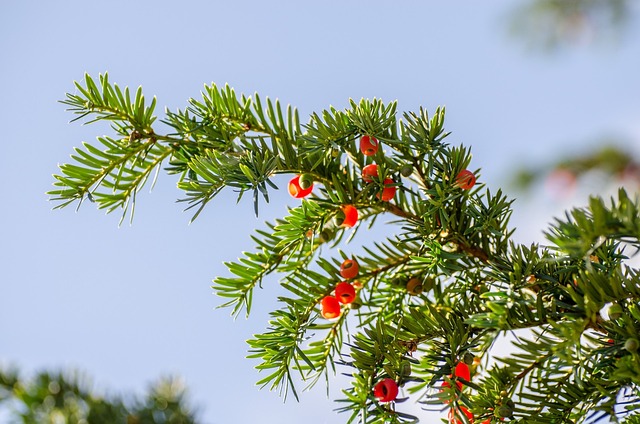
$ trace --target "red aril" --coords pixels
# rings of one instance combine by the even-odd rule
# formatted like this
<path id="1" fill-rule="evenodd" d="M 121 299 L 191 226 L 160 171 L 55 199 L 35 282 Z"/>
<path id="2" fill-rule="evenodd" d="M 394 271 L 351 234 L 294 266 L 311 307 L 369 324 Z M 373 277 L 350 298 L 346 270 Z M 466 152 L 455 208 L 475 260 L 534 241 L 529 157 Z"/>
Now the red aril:
<path id="1" fill-rule="evenodd" d="M 384 187 L 381 193 L 379 193 L 375 196 L 377 197 L 383 201 L 389 201 L 394 198 L 397 188 L 394 184 L 395 184 L 394 180 L 387 177 L 384 181 Z"/>
<path id="2" fill-rule="evenodd" d="M 377 139 L 368 135 L 364 135 L 360 140 L 360 149 L 362 153 L 366 156 L 372 156 L 376 154 L 378 150 L 379 144 Z"/>
<path id="3" fill-rule="evenodd" d="M 300 175 L 296 175 L 293 179 L 291 179 L 288 186 L 288 190 L 291 196 L 295 198 L 303 198 L 310 194 L 313 188 L 313 182 L 305 189 L 302 188 L 300 184 Z"/>
<path id="4" fill-rule="evenodd" d="M 341 264 L 340 269 L 340 274 L 343 278 L 348 279 L 352 279 L 357 276 L 359 271 L 359 267 L 358 262 L 354 259 L 347 259 Z"/>
<path id="5" fill-rule="evenodd" d="M 356 294 L 353 285 L 347 282 L 341 282 L 336 285 L 335 292 L 335 297 L 340 303 L 345 304 L 349 304 L 353 302 L 355 298 Z"/>
<path id="6" fill-rule="evenodd" d="M 352 205 L 343 205 L 340 210 L 336 216 L 336 225 L 340 227 L 344 227 L 349 228 L 353 227 L 356 223 L 358 219 L 358 210 Z"/>
<path id="7" fill-rule="evenodd" d="M 398 392 L 398 387 L 396 383 L 393 379 L 389 378 L 385 378 L 376 384 L 374 388 L 374 396 L 381 402 L 390 402 L 396 399 Z"/>
<path id="8" fill-rule="evenodd" d="M 464 414 L 467 418 L 467 422 L 473 423 L 473 415 L 467 408 L 463 406 L 459 406 L 457 409 L 451 408 L 448 415 L 449 423 L 454 424 L 464 424 L 465 422 L 460 417 L 460 413 Z"/>
<path id="9" fill-rule="evenodd" d="M 327 296 L 322 299 L 321 303 L 322 309 L 322 315 L 324 318 L 329 320 L 338 318 L 340 316 L 341 312 L 340 302 L 333 296 Z"/>
<path id="10" fill-rule="evenodd" d="M 370 164 L 363 167 L 362 172 L 362 178 L 364 182 L 369 183 L 373 182 L 373 180 L 378 178 L 378 165 L 376 164 Z"/>
<path id="11" fill-rule="evenodd" d="M 460 171 L 457 176 L 455 182 L 456 186 L 464 190 L 469 190 L 475 185 L 476 179 L 475 175 L 470 171 L 465 169 Z"/>

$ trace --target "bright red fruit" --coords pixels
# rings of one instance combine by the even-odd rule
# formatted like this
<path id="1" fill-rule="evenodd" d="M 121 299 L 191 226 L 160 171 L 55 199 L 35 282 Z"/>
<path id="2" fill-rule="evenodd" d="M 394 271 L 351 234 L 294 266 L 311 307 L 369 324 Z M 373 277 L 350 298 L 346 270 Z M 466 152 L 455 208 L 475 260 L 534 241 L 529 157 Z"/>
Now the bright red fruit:
<path id="1" fill-rule="evenodd" d="M 369 136 L 365 134 L 360 140 L 360 149 L 362 153 L 366 156 L 372 156 L 376 154 L 378 150 L 379 145 L 378 140 L 374 137 Z"/>
<path id="2" fill-rule="evenodd" d="M 291 195 L 295 198 L 301 198 L 305 197 L 310 194 L 313 188 L 313 182 L 308 188 L 304 189 L 300 186 L 300 175 L 296 175 L 293 179 L 291 179 L 288 186 L 288 190 Z"/>
<path id="3" fill-rule="evenodd" d="M 455 373 L 455 376 L 463 379 L 466 381 L 470 381 L 470 370 L 468 365 L 463 362 L 459 362 L 456 366 L 453 374 L 449 375 L 449 378 L 452 378 Z M 460 380 L 456 381 L 456 385 L 459 391 L 461 391 L 463 387 L 463 383 Z M 450 383 L 448 381 L 444 381 L 441 387 L 444 389 L 450 387 Z"/>
<path id="4" fill-rule="evenodd" d="M 346 227 L 349 228 L 353 227 L 356 223 L 358 219 L 358 210 L 352 205 L 345 205 L 341 207 L 341 214 L 345 216 L 338 225 L 342 227 Z"/>
<path id="5" fill-rule="evenodd" d="M 345 282 L 341 282 L 336 285 L 335 292 L 335 298 L 341 303 L 345 304 L 349 304 L 353 302 L 355 298 L 356 294 L 355 289 L 351 283 Z"/>
<path id="6" fill-rule="evenodd" d="M 469 190 L 475 185 L 476 179 L 475 175 L 470 171 L 465 169 L 459 172 L 456 178 L 455 183 L 458 187 L 464 190 Z"/>
<path id="7" fill-rule="evenodd" d="M 374 396 L 381 402 L 390 402 L 396 399 L 398 392 L 398 387 L 396 383 L 393 379 L 389 378 L 385 378 L 376 384 L 374 388 Z"/>
<path id="8" fill-rule="evenodd" d="M 463 406 L 459 406 L 459 410 L 451 408 L 448 415 L 449 423 L 454 424 L 462 424 L 465 422 L 460 419 L 460 412 L 466 416 L 469 423 L 473 423 L 473 415 L 467 408 Z"/>
<path id="9" fill-rule="evenodd" d="M 347 259 L 341 264 L 340 269 L 340 274 L 343 278 L 348 279 L 352 279 L 357 276 L 359 271 L 359 267 L 358 262 L 354 259 Z"/>
<path id="10" fill-rule="evenodd" d="M 362 172 L 362 176 L 363 180 L 367 183 L 372 183 L 373 179 L 378 178 L 378 165 L 376 164 L 370 164 L 363 167 Z"/>
<path id="11" fill-rule="evenodd" d="M 395 183 L 393 179 L 387 178 L 384 181 L 384 186 L 385 186 L 381 193 L 376 194 L 378 195 L 375 196 L 379 198 L 383 201 L 389 201 L 394 198 L 396 191 L 397 187 L 391 184 Z"/>
<path id="12" fill-rule="evenodd" d="M 459 362 L 456 366 L 455 369 L 455 373 L 456 377 L 459 377 L 467 381 L 470 381 L 470 370 L 468 365 L 463 362 Z"/>
<path id="13" fill-rule="evenodd" d="M 322 315 L 325 319 L 329 319 L 329 320 L 337 318 L 340 316 L 341 312 L 340 302 L 335 297 L 331 296 L 327 296 L 322 299 L 321 303 L 322 309 Z"/>

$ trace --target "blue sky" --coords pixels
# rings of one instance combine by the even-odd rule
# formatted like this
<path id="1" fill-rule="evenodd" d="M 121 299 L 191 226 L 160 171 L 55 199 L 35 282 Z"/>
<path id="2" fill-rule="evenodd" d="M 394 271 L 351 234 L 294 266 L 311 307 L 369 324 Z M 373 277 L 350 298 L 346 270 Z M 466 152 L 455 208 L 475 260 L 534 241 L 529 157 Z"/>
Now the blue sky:
<path id="1" fill-rule="evenodd" d="M 176 199 L 181 197 L 173 178 L 162 174 L 153 193 L 139 197 L 134 225 L 118 227 L 118 214 L 106 215 L 87 204 L 76 214 L 73 208 L 53 212 L 45 194 L 59 163 L 67 162 L 73 147 L 109 131 L 105 126 L 69 124 L 71 117 L 58 102 L 85 73 L 109 72 L 112 81 L 133 87 L 142 85 L 147 97 L 158 96 L 158 110 L 184 108 L 188 97 L 198 97 L 204 83 L 228 84 L 249 95 L 255 91 L 298 107 L 302 118 L 327 106 L 345 107 L 349 98 L 373 97 L 399 101 L 399 110 L 446 105 L 451 142 L 473 146 L 474 167 L 482 167 L 482 180 L 493 188 L 500 188 L 518 165 L 548 160 L 552 155 L 584 151 L 599 137 L 612 134 L 640 141 L 640 32 L 631 27 L 619 43 L 577 48 L 550 55 L 529 52 L 507 35 L 507 20 L 514 2 L 356 1 L 295 2 L 117 1 L 95 3 L 75 0 L 57 2 L 8 0 L 0 3 L 0 121 L 2 128 L 0 246 L 0 363 L 17 365 L 29 372 L 43 368 L 74 367 L 91 374 L 98 388 L 109 391 L 138 391 L 162 374 L 182 375 L 205 422 L 342 423 L 346 417 L 337 415 L 321 387 L 283 405 L 277 394 L 255 388 L 259 376 L 246 356 L 246 339 L 265 328 L 268 311 L 275 307 L 276 287 L 268 287 L 257 297 L 252 318 L 233 321 L 209 287 L 214 276 L 227 273 L 222 263 L 253 247 L 248 235 L 264 221 L 281 215 L 293 202 L 282 189 L 256 220 L 249 201 L 236 205 L 233 193 L 222 194 L 192 225 Z M 542 193 L 517 200 L 514 224 L 522 241 L 538 240 L 546 222 L 565 205 Z M 334 398 L 341 381 L 331 385 Z"/>

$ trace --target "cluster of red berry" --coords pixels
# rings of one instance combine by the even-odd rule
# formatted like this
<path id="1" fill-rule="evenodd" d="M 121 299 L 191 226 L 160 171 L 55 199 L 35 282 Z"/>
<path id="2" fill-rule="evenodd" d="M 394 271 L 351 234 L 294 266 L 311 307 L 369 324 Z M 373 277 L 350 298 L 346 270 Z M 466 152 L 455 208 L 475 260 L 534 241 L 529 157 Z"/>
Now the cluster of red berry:
<path id="1" fill-rule="evenodd" d="M 329 295 L 324 297 L 321 302 L 322 311 L 321 314 L 326 319 L 337 319 L 341 314 L 341 304 L 348 305 L 352 303 L 356 297 L 356 288 L 357 284 L 346 281 L 342 281 L 336 284 L 333 295 Z M 340 276 L 346 280 L 354 279 L 358 274 L 359 270 L 358 262 L 354 259 L 347 259 L 341 264 L 340 271 Z"/>
<path id="2" fill-rule="evenodd" d="M 463 382 L 457 379 L 460 378 L 466 381 L 470 381 L 470 368 L 465 362 L 459 362 L 454 369 L 454 373 L 449 375 L 449 379 L 455 378 L 458 391 L 462 391 L 463 387 Z M 469 422 L 473 423 L 473 415 L 465 406 L 459 406 L 458 409 L 452 408 L 449 409 L 448 418 L 450 423 L 455 424 L 462 424 L 463 421 L 458 418 L 458 414 L 460 413 L 464 414 Z M 443 390 L 450 387 L 449 381 L 445 380 L 441 386 Z M 449 403 L 448 399 L 445 403 Z"/>
<path id="3" fill-rule="evenodd" d="M 359 283 L 351 283 L 347 281 L 342 281 L 336 284 L 333 294 L 326 296 L 321 300 L 322 316 L 327 320 L 337 319 L 342 313 L 341 306 L 350 304 L 356 299 L 356 287 Z M 379 401 L 384 403 L 394 401 L 397 397 L 399 389 L 395 380 L 390 378 L 383 378 L 374 387 L 374 395 Z M 313 177 L 309 174 L 301 174 L 294 177 L 289 183 L 289 193 L 296 198 L 303 198 L 309 195 L 313 189 Z M 352 205 L 343 205 L 335 218 L 338 226 L 350 228 L 354 226 L 358 219 L 358 210 Z M 380 142 L 374 137 L 365 134 L 360 140 L 359 149 L 364 156 L 374 156 L 378 151 Z M 388 202 L 394 198 L 397 190 L 397 183 L 391 178 L 386 178 L 382 181 L 383 189 L 375 195 L 381 201 Z M 476 178 L 473 173 L 465 169 L 459 172 L 455 181 L 456 186 L 464 190 L 470 190 L 475 184 Z M 359 265 L 355 259 L 347 259 L 341 264 L 340 275 L 346 280 L 350 280 L 356 277 L 359 271 Z M 379 170 L 376 162 L 362 167 L 362 179 L 365 183 L 369 184 L 379 179 Z M 411 295 L 419 294 L 422 290 L 422 284 L 417 278 L 409 279 L 407 289 Z M 455 375 L 469 382 L 470 376 L 468 366 L 462 362 L 455 368 Z M 401 175 L 408 177 L 413 171 L 413 167 L 405 164 L 400 171 Z M 449 416 L 451 423 L 460 423 L 452 407 Z M 464 407 L 459 408 L 473 423 L 473 415 Z M 462 382 L 456 382 L 458 389 L 462 390 Z M 444 382 L 443 387 L 448 387 L 448 382 Z"/>
<path id="4" fill-rule="evenodd" d="M 314 184 L 313 176 L 307 173 L 298 175 L 291 179 L 288 186 L 289 193 L 295 198 L 303 198 L 307 196 L 312 192 Z M 373 156 L 378 152 L 379 144 L 378 140 L 374 137 L 367 135 L 363 135 L 360 140 L 360 150 L 364 156 Z M 476 177 L 471 171 L 464 169 L 457 174 L 455 181 L 455 185 L 464 190 L 469 190 L 475 185 Z M 382 191 L 376 194 L 377 198 L 383 201 L 389 201 L 393 199 L 397 190 L 397 183 L 391 178 L 385 178 L 383 181 L 383 187 Z M 368 184 L 379 178 L 379 170 L 377 164 L 373 163 L 363 167 L 362 172 L 362 180 Z M 344 208 L 349 208 L 350 218 L 345 218 L 340 225 L 347 227 L 352 227 L 357 220 L 357 210 L 352 205 L 342 206 L 343 215 L 348 215 Z M 409 176 L 412 172 L 412 166 L 407 164 L 401 168 L 400 173 L 404 176 Z"/>
<path id="5" fill-rule="evenodd" d="M 376 138 L 366 135 L 361 138 L 360 147 L 361 152 L 366 156 L 372 156 L 377 153 L 379 144 Z M 394 180 L 390 178 L 385 178 L 383 182 L 383 188 L 382 192 L 377 194 L 377 198 L 383 201 L 390 201 L 395 196 L 396 188 Z M 367 183 L 371 183 L 373 179 L 378 177 L 378 166 L 375 164 L 371 164 L 364 167 L 362 171 L 362 179 Z"/>
<path id="6" fill-rule="evenodd" d="M 289 183 L 289 193 L 296 198 L 303 198 L 310 194 L 313 188 L 313 179 L 311 175 L 307 174 L 301 174 L 294 177 Z M 375 137 L 364 135 L 360 140 L 360 151 L 366 156 L 372 156 L 377 153 L 379 146 L 379 142 Z M 389 201 L 394 197 L 396 190 L 393 179 L 387 177 L 384 181 L 384 187 L 381 193 L 376 196 L 383 201 Z M 375 164 L 371 164 L 364 167 L 362 171 L 362 179 L 367 183 L 373 182 L 373 179 L 378 177 L 378 166 Z"/>
<path id="7" fill-rule="evenodd" d="M 466 353 L 464 361 L 459 362 L 455 367 L 453 374 L 449 374 L 449 379 L 455 379 L 456 383 L 457 391 L 460 392 L 463 390 L 464 382 L 470 381 L 471 375 L 469 365 L 473 363 L 474 359 L 472 355 Z M 463 420 L 460 419 L 460 414 L 464 414 L 468 423 L 474 423 L 474 416 L 472 412 L 468 410 L 465 406 L 460 405 L 455 408 L 449 408 L 448 419 L 450 424 L 463 424 Z M 448 380 L 445 380 L 441 386 L 443 390 L 451 386 Z M 491 424 L 491 418 L 488 418 L 479 424 Z M 451 402 L 448 400 L 444 400 L 446 404 Z"/>
<path id="8" fill-rule="evenodd" d="M 397 189 L 395 185 L 395 181 L 390 178 L 385 178 L 383 182 L 384 187 L 382 191 L 375 196 L 382 201 L 390 201 L 395 195 Z M 374 179 L 378 179 L 378 165 L 374 163 L 365 166 L 362 170 L 362 178 L 364 182 L 368 183 L 372 183 Z"/>

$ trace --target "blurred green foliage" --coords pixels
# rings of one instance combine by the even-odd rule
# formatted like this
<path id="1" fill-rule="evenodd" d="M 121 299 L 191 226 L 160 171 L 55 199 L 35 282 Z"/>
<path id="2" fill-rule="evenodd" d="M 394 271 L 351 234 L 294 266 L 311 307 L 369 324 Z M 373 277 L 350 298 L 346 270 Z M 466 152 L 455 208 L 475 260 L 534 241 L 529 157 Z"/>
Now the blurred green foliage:
<path id="1" fill-rule="evenodd" d="M 531 0 L 527 2 L 520 2 L 514 11 L 510 23 L 511 33 L 524 42 L 531 48 L 551 51 L 576 44 L 609 39 L 614 39 L 620 35 L 629 24 L 632 14 L 632 2 L 625 0 Z"/>
<path id="2" fill-rule="evenodd" d="M 107 423 L 147 424 L 187 424 L 196 422 L 194 413 L 188 405 L 183 384 L 178 379 L 164 378 L 150 385 L 143 397 L 125 396 L 102 396 L 91 390 L 91 385 L 86 377 L 78 373 L 41 371 L 29 379 L 25 378 L 15 369 L 0 370 L 0 413 L 6 414 L 12 423 L 34 424 L 39 423 L 55 424 L 62 423 L 96 424 Z"/>
<path id="3" fill-rule="evenodd" d="M 558 158 L 552 162 L 531 166 L 518 170 L 514 178 L 514 184 L 515 188 L 522 191 L 531 189 L 534 185 L 542 180 L 554 185 L 560 186 L 568 191 L 572 190 L 580 178 L 590 173 L 599 173 L 602 177 L 603 182 L 617 181 L 619 184 L 640 187 L 640 161 L 630 150 L 617 143 L 603 142 L 597 149 L 589 150 L 582 154 L 572 154 L 563 158 Z"/>

